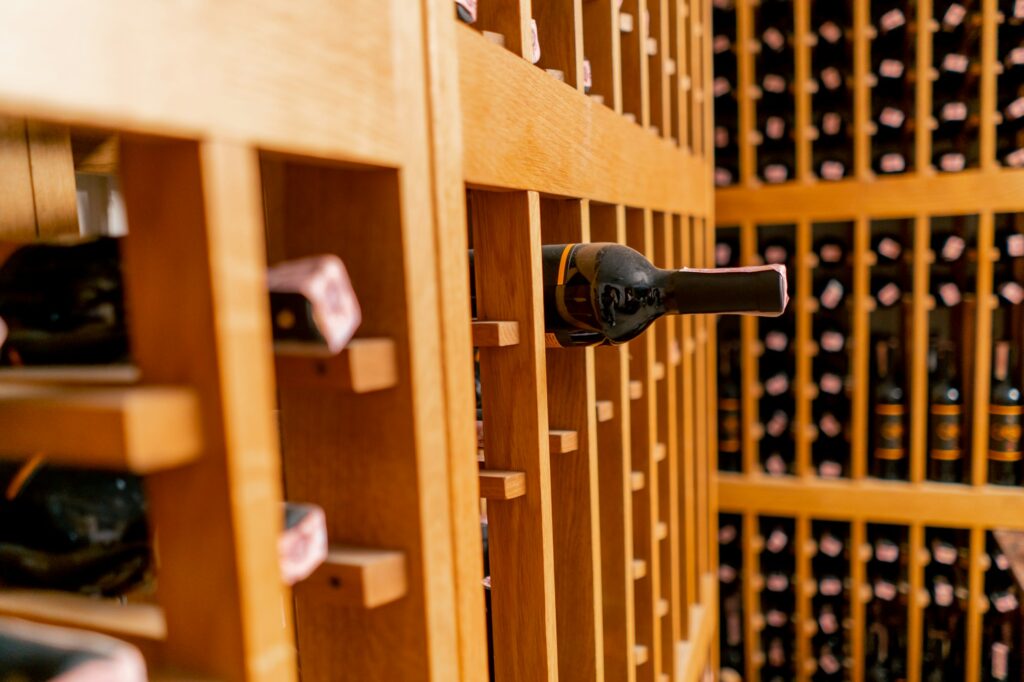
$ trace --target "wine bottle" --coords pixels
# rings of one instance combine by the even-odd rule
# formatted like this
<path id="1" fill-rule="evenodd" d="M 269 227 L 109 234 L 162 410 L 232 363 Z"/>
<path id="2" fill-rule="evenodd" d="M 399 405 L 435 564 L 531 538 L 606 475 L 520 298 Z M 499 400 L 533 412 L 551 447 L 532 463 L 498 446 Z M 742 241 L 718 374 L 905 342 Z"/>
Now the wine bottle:
<path id="1" fill-rule="evenodd" d="M 6 682 L 30 682 L 35 681 L 70 682 L 144 682 L 148 679 L 145 661 L 139 650 L 126 642 L 93 632 L 41 624 L 13 618 L 0 618 L 0 678 Z"/>
<path id="2" fill-rule="evenodd" d="M 477 0 L 455 0 L 457 18 L 468 24 L 474 24 L 477 18 Z"/>
<path id="3" fill-rule="evenodd" d="M 289 586 L 294 585 L 310 576 L 327 558 L 328 548 L 326 518 L 322 508 L 314 504 L 285 502 L 284 507 L 284 529 L 278 540 L 279 563 L 284 583 Z"/>
<path id="4" fill-rule="evenodd" d="M 20 247 L 0 267 L 0 315 L 9 330 L 3 351 L 8 361 L 18 364 L 88 364 L 126 361 L 129 353 L 123 279 L 120 264 L 120 240 L 104 237 L 79 242 L 34 244 Z M 333 352 L 341 351 L 360 322 L 360 311 L 342 262 L 333 255 L 284 262 L 271 268 L 268 274 L 271 318 L 275 339 L 284 342 L 304 341 L 324 344 Z"/>
<path id="5" fill-rule="evenodd" d="M 544 245 L 541 252 L 544 292 L 545 324 L 550 340 L 561 346 L 577 346 L 624 343 L 639 335 L 663 314 L 717 314 L 740 313 L 776 316 L 782 313 L 788 300 L 785 267 L 769 266 L 726 269 L 693 269 L 663 270 L 656 268 L 641 254 L 626 246 L 608 243 Z M 471 282 L 474 256 L 470 251 Z"/>
<path id="6" fill-rule="evenodd" d="M 991 390 L 989 413 L 988 482 L 997 485 L 1016 485 L 1020 483 L 1019 463 L 1021 459 L 1021 432 L 1024 409 L 1022 405 L 1021 392 L 1009 379 L 1010 355 L 1010 344 L 1006 341 L 999 341 L 995 346 L 993 376 L 994 381 Z"/>
<path id="7" fill-rule="evenodd" d="M 719 468 L 724 471 L 741 471 L 741 401 L 740 388 L 738 380 L 739 350 L 735 343 L 726 347 L 720 357 L 724 360 L 720 366 L 718 388 L 718 438 Z"/>
<path id="8" fill-rule="evenodd" d="M 947 483 L 961 483 L 962 445 L 962 396 L 956 379 L 954 359 L 949 347 L 943 347 L 940 352 L 932 352 L 931 357 L 933 376 L 929 413 L 929 480 Z"/>
<path id="9" fill-rule="evenodd" d="M 906 402 L 904 392 L 891 362 L 891 354 L 894 350 L 894 343 L 882 341 L 876 345 L 877 369 L 879 382 L 875 392 L 874 419 L 874 441 L 872 475 L 878 478 L 895 480 L 903 478 L 906 454 L 905 443 Z"/>

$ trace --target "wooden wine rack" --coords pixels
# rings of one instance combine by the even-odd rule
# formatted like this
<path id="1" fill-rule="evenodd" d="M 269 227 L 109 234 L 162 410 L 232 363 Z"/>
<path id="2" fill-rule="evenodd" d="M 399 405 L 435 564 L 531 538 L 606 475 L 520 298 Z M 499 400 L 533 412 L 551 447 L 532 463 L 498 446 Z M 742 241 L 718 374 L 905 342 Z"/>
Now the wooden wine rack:
<path id="1" fill-rule="evenodd" d="M 848 521 L 850 569 L 847 679 L 864 680 L 865 606 L 859 596 L 867 587 L 865 547 L 870 524 L 895 524 L 908 530 L 909 635 L 907 680 L 918 682 L 921 678 L 922 620 L 926 529 L 936 527 L 965 530 L 969 543 L 965 681 L 981 680 L 983 615 L 988 605 L 983 588 L 987 530 L 1024 528 L 1024 488 L 987 486 L 988 417 L 994 309 L 993 271 L 1000 257 L 993 238 L 999 215 L 1024 212 L 1024 172 L 1001 166 L 996 157 L 996 86 L 1000 71 L 996 56 L 997 26 L 1001 19 L 996 0 L 973 3 L 980 13 L 979 167 L 950 174 L 933 169 L 930 126 L 916 126 L 914 171 L 895 176 L 876 176 L 871 167 L 870 58 L 870 2 L 859 0 L 851 5 L 852 76 L 854 161 L 851 175 L 838 183 L 818 180 L 812 170 L 811 74 L 809 64 L 813 34 L 807 0 L 793 0 L 793 26 L 796 170 L 794 181 L 770 186 L 757 179 L 754 87 L 753 20 L 756 1 L 736 0 L 739 183 L 716 191 L 717 227 L 737 230 L 742 263 L 758 263 L 758 235 L 765 226 L 786 226 L 795 248 L 796 297 L 791 302 L 796 318 L 794 396 L 795 475 L 777 477 L 764 474 L 757 453 L 765 430 L 759 420 L 758 400 L 763 391 L 757 369 L 761 351 L 756 320 L 743 320 L 740 328 L 743 420 L 742 472 L 717 474 L 720 511 L 739 514 L 742 523 L 745 680 L 758 680 L 765 653 L 760 651 L 758 558 L 761 545 L 759 518 L 782 517 L 795 520 L 797 608 L 795 680 L 807 681 L 814 675 L 811 635 L 803 625 L 809 617 L 811 598 L 803 588 L 811 578 L 811 523 L 816 520 Z M 929 245 L 933 219 L 948 216 L 976 216 L 974 293 L 964 297 L 974 311 L 973 327 L 956 331 L 969 377 L 960 379 L 968 399 L 965 415 L 970 434 L 966 447 L 968 479 L 961 486 L 927 482 L 929 320 L 937 305 L 928 288 L 935 255 Z M 874 256 L 870 243 L 874 220 L 905 219 L 910 239 L 905 245 L 912 282 L 906 293 L 906 384 L 909 391 L 909 480 L 883 481 L 869 477 L 871 317 L 877 308 L 870 289 Z M 847 244 L 853 289 L 847 289 L 850 419 L 850 457 L 844 479 L 822 480 L 814 470 L 810 453 L 816 435 L 811 408 L 817 389 L 811 366 L 818 347 L 812 338 L 816 305 L 810 285 L 816 266 L 811 237 L 816 225 L 847 222 L 852 239 Z M 916 15 L 916 59 L 922 72 L 932 65 L 932 1 L 917 0 Z M 919 123 L 932 120 L 932 79 L 922 76 L 916 80 L 916 114 Z"/>
<path id="2" fill-rule="evenodd" d="M 103 631 L 139 645 L 155 679 L 286 680 L 486 680 L 487 656 L 479 507 L 487 498 L 496 680 L 694 681 L 717 666 L 715 435 L 715 324 L 709 316 L 664 320 L 627 347 L 575 349 L 545 348 L 540 277 L 540 244 L 596 240 L 628 243 L 663 267 L 710 264 L 714 229 L 710 142 L 710 3 L 681 0 L 483 0 L 475 26 L 458 24 L 452 0 L 169 3 L 98 1 L 0 5 L 0 109 L 6 117 L 0 130 L 0 238 L 10 242 L 77 233 L 73 173 L 118 173 L 130 227 L 124 248 L 134 366 L 106 369 L 0 371 L 0 424 L 22 458 L 44 449 L 62 463 L 129 469 L 145 475 L 160 558 L 155 600 L 127 604 L 27 590 L 0 590 L 0 614 Z M 267 262 L 325 252 L 342 256 L 364 312 L 357 339 L 339 356 L 272 344 L 262 275 Z M 326 511 L 331 549 L 326 565 L 292 591 L 283 587 L 274 560 L 281 498 L 317 503 Z M 474 442 L 473 353 L 479 353 L 485 429 L 482 462 Z M 471 322 L 467 249 L 475 248 L 477 320 Z M 531 65 L 531 18 L 538 26 L 542 57 Z M 592 71 L 591 97 L 584 93 L 584 58 Z"/>

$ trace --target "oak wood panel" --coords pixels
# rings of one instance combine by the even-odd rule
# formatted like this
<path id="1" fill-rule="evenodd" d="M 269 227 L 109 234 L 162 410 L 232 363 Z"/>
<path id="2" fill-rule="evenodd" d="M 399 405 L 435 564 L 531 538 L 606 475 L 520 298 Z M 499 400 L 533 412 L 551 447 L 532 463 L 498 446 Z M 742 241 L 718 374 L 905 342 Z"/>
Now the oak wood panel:
<path id="1" fill-rule="evenodd" d="M 408 587 L 405 554 L 399 551 L 335 545 L 331 546 L 324 562 L 315 573 L 296 586 L 296 593 L 308 594 L 311 598 L 345 606 L 363 609 L 373 609 L 392 602 L 404 596 Z"/>
<path id="2" fill-rule="evenodd" d="M 623 0 L 619 11 L 632 17 L 632 28 L 629 32 L 624 31 L 620 34 L 622 70 L 623 113 L 632 115 L 635 123 L 645 130 L 650 124 L 650 102 L 648 60 L 645 46 L 649 21 L 645 21 L 648 0 Z"/>
<path id="3" fill-rule="evenodd" d="M 63 235 L 77 235 L 79 231 L 74 169 L 70 133 L 67 126 L 53 125 L 31 120 L 27 122 L 28 147 L 32 178 L 32 193 L 35 206 L 37 234 L 43 238 L 51 238 Z"/>
<path id="4" fill-rule="evenodd" d="M 582 15 L 584 38 L 584 56 L 590 61 L 592 77 L 591 94 L 603 97 L 604 104 L 617 113 L 622 113 L 621 62 L 621 44 L 619 26 L 619 9 L 617 0 L 588 0 L 582 4 Z"/>
<path id="5" fill-rule="evenodd" d="M 519 332 L 518 323 L 507 321 L 473 321 L 472 326 L 472 342 L 474 347 L 501 347 L 519 344 Z"/>
<path id="6" fill-rule="evenodd" d="M 582 0 L 550 0 L 545 2 L 539 2 L 532 6 L 533 16 L 537 23 L 541 54 L 538 66 L 545 69 L 554 69 L 562 72 L 568 85 L 582 92 L 583 88 L 583 56 L 584 41 L 582 21 Z"/>
<path id="7" fill-rule="evenodd" d="M 30 241 L 36 237 L 36 229 L 35 208 L 33 199 L 31 171 L 29 159 L 26 123 L 24 119 L 15 117 L 0 117 L 0 205 L 0 237 L 6 240 Z"/>

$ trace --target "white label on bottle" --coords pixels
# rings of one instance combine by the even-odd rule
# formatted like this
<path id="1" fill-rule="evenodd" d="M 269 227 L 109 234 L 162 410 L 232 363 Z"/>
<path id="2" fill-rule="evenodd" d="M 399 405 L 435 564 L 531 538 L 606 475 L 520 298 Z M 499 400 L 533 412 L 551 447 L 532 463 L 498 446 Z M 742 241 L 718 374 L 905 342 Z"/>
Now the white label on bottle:
<path id="1" fill-rule="evenodd" d="M 834 634 L 838 629 L 838 620 L 833 612 L 829 611 L 825 612 L 823 611 L 819 616 L 818 620 L 819 626 L 822 632 L 827 635 Z"/>
<path id="2" fill-rule="evenodd" d="M 842 432 L 842 426 L 838 419 L 831 413 L 825 413 L 819 421 L 819 428 L 822 433 L 828 437 L 833 438 L 839 436 Z M 841 388 L 841 379 L 839 382 Z"/>
<path id="3" fill-rule="evenodd" d="M 950 235 L 945 241 L 941 249 L 941 256 L 945 261 L 950 262 L 958 260 L 962 255 L 966 248 L 966 243 L 964 239 L 957 235 Z"/>
<path id="4" fill-rule="evenodd" d="M 765 261 L 770 264 L 784 264 L 788 257 L 788 252 L 784 247 L 776 245 L 766 247 L 764 254 Z"/>
<path id="5" fill-rule="evenodd" d="M 1013 305 L 1017 305 L 1024 301 L 1024 288 L 1016 282 L 1010 281 L 1001 285 L 999 289 L 999 293 L 1002 297 Z"/>
<path id="6" fill-rule="evenodd" d="M 828 597 L 832 597 L 841 594 L 843 588 L 842 581 L 835 577 L 830 576 L 822 579 L 820 583 L 819 590 L 822 595 Z"/>
<path id="7" fill-rule="evenodd" d="M 1008 679 L 1008 668 L 1009 648 L 1004 642 L 993 642 L 991 646 L 991 676 L 993 680 L 1003 681 Z"/>
<path id="8" fill-rule="evenodd" d="M 889 237 L 885 237 L 879 241 L 877 248 L 879 254 L 890 260 L 896 260 L 901 255 L 902 249 L 901 245 L 895 240 Z"/>
<path id="9" fill-rule="evenodd" d="M 713 92 L 715 97 L 721 97 L 727 94 L 731 91 L 731 85 L 728 80 L 728 79 L 723 76 L 717 76 L 713 82 Z"/>
<path id="10" fill-rule="evenodd" d="M 766 548 L 773 553 L 778 553 L 784 549 L 788 542 L 788 537 L 786 533 L 780 529 L 774 529 L 766 541 Z"/>
<path id="11" fill-rule="evenodd" d="M 541 57 L 541 50 L 539 40 L 537 24 L 535 19 L 530 19 L 531 41 L 531 55 L 530 62 L 537 65 Z"/>
<path id="12" fill-rule="evenodd" d="M 830 279 L 821 294 L 820 299 L 822 306 L 829 310 L 835 309 L 842 300 L 845 290 L 841 282 L 836 279 Z"/>
<path id="13" fill-rule="evenodd" d="M 967 104 L 963 102 L 948 102 L 940 109 L 940 117 L 943 121 L 952 122 L 958 122 L 967 120 L 968 110 Z"/>
<path id="14" fill-rule="evenodd" d="M 1005 158 L 1005 162 L 1007 166 L 1017 168 L 1024 167 L 1024 148 L 1017 149 L 1010 153 Z"/>
<path id="15" fill-rule="evenodd" d="M 762 86 L 765 91 L 777 94 L 785 93 L 786 87 L 786 83 L 784 78 L 777 74 L 767 74 L 762 81 Z"/>
<path id="16" fill-rule="evenodd" d="M 952 307 L 958 305 L 962 299 L 960 291 L 957 285 L 951 282 L 947 282 L 939 286 L 938 291 L 939 297 L 945 307 Z"/>
<path id="17" fill-rule="evenodd" d="M 1024 115 L 1024 97 L 1020 97 L 1015 100 L 1007 107 L 1006 112 L 1009 118 L 1016 119 Z"/>
<path id="18" fill-rule="evenodd" d="M 1013 66 L 1024 64 L 1024 47 L 1014 47 L 1008 54 L 1006 60 L 1007 64 Z"/>
<path id="19" fill-rule="evenodd" d="M 779 164 L 771 164 L 765 167 L 764 172 L 765 180 L 771 183 L 776 184 L 784 182 L 788 179 L 788 170 L 785 165 Z"/>
<path id="20" fill-rule="evenodd" d="M 891 601 L 897 596 L 897 589 L 892 583 L 885 581 L 880 581 L 875 583 L 874 588 L 874 593 L 876 597 L 884 601 Z"/>
<path id="21" fill-rule="evenodd" d="M 1010 562 L 1006 555 L 1000 552 L 994 556 L 993 561 L 998 569 L 1002 571 L 1008 571 L 1011 566 Z"/>
<path id="22" fill-rule="evenodd" d="M 832 264 L 839 263 L 842 257 L 842 248 L 836 244 L 824 244 L 819 251 L 820 259 L 824 262 Z"/>
<path id="23" fill-rule="evenodd" d="M 827 479 L 839 479 L 842 475 L 842 466 L 839 462 L 827 460 L 823 460 L 818 466 L 818 474 L 820 478 Z"/>
<path id="24" fill-rule="evenodd" d="M 894 282 L 889 282 L 880 289 L 877 294 L 877 299 L 880 304 L 885 307 L 891 306 L 898 302 L 901 298 L 902 294 L 900 287 Z"/>
<path id="25" fill-rule="evenodd" d="M 715 251 L 715 255 L 716 265 L 720 267 L 726 266 L 730 263 L 732 255 L 732 248 L 728 243 L 720 242 L 716 244 Z"/>
<path id="26" fill-rule="evenodd" d="M 768 625 L 775 628 L 781 628 L 788 624 L 788 618 L 785 612 L 777 609 L 770 609 L 765 615 L 765 620 Z"/>
<path id="27" fill-rule="evenodd" d="M 766 580 L 766 586 L 769 591 L 777 593 L 786 591 L 789 586 L 789 579 L 785 574 L 777 573 L 773 573 L 768 576 Z"/>
<path id="28" fill-rule="evenodd" d="M 783 35 L 777 28 L 770 27 L 763 32 L 762 37 L 763 43 L 776 52 L 781 51 L 785 46 L 785 38 Z"/>
<path id="29" fill-rule="evenodd" d="M 954 564 L 958 556 L 956 548 L 946 543 L 940 542 L 933 543 L 932 551 L 933 557 L 938 563 L 949 566 Z"/>
<path id="30" fill-rule="evenodd" d="M 592 67 L 589 59 L 584 59 L 582 63 L 582 67 L 583 85 L 585 90 L 589 90 L 592 86 Z"/>
<path id="31" fill-rule="evenodd" d="M 820 538 L 819 545 L 820 551 L 825 555 L 831 558 L 838 558 L 843 550 L 843 542 L 830 533 L 826 533 Z"/>
<path id="32" fill-rule="evenodd" d="M 1024 234 L 1020 233 L 1015 233 L 1008 236 L 1006 240 L 1006 246 L 1008 255 L 1012 257 L 1019 257 L 1024 256 Z"/>
<path id="33" fill-rule="evenodd" d="M 831 21 L 827 21 L 819 26 L 819 35 L 829 43 L 836 44 L 842 37 L 842 31 L 838 25 Z"/>
<path id="34" fill-rule="evenodd" d="M 737 572 L 735 568 L 727 564 L 721 564 L 719 568 L 719 579 L 722 584 L 731 584 L 736 580 Z"/>
<path id="35" fill-rule="evenodd" d="M 727 524 L 719 528 L 718 539 L 720 544 L 725 545 L 731 544 L 737 536 L 737 529 L 735 525 L 731 524 Z"/>
<path id="36" fill-rule="evenodd" d="M 841 668 L 840 664 L 836 657 L 830 653 L 828 653 L 821 656 L 819 660 L 819 666 L 823 672 L 829 675 L 836 674 Z"/>
<path id="37" fill-rule="evenodd" d="M 954 2 L 947 10 L 942 20 L 944 24 L 950 27 L 957 27 L 962 23 L 967 11 L 963 5 Z"/>
<path id="38" fill-rule="evenodd" d="M 840 395 L 843 389 L 843 381 L 841 377 L 835 373 L 827 372 L 822 375 L 819 381 L 819 386 L 823 392 L 832 395 Z"/>
<path id="39" fill-rule="evenodd" d="M 998 612 L 1003 613 L 1007 613 L 1018 609 L 1019 603 L 1017 599 L 1013 593 L 1007 592 L 993 599 L 993 604 Z"/>
<path id="40" fill-rule="evenodd" d="M 894 107 L 886 106 L 881 112 L 879 118 L 880 123 L 888 127 L 895 128 L 899 128 L 903 123 L 905 119 L 905 115 L 903 111 Z"/>
<path id="41" fill-rule="evenodd" d="M 721 167 L 716 167 L 714 173 L 715 184 L 720 187 L 732 184 L 733 175 L 728 169 Z"/>
<path id="42" fill-rule="evenodd" d="M 776 140 L 781 139 L 785 133 L 785 120 L 779 116 L 770 116 L 766 119 L 765 128 L 765 134 L 768 138 Z"/>
<path id="43" fill-rule="evenodd" d="M 896 8 L 887 12 L 881 16 L 879 24 L 883 32 L 888 32 L 906 24 L 906 19 L 903 13 L 900 9 Z"/>
<path id="44" fill-rule="evenodd" d="M 822 85 L 829 90 L 837 90 L 842 84 L 842 77 L 840 72 L 837 68 L 829 66 L 821 71 L 820 78 Z"/>
<path id="45" fill-rule="evenodd" d="M 787 466 L 785 461 L 779 454 L 775 453 L 767 458 L 764 465 L 766 473 L 775 476 L 784 476 L 787 472 Z"/>
<path id="46" fill-rule="evenodd" d="M 482 584 L 485 588 L 489 590 L 492 588 L 491 577 L 492 576 L 486 576 L 486 577 L 482 579 Z"/>
<path id="47" fill-rule="evenodd" d="M 771 331 L 766 336 L 764 341 L 766 349 L 776 352 L 784 352 L 788 346 L 788 336 L 784 333 L 780 331 Z"/>
<path id="48" fill-rule="evenodd" d="M 906 167 L 906 162 L 904 156 L 899 153 L 887 153 L 880 158 L 880 167 L 883 172 L 892 173 L 903 172 Z"/>
<path id="49" fill-rule="evenodd" d="M 952 585 L 948 583 L 936 583 L 933 587 L 935 603 L 939 606 L 944 607 L 948 607 L 953 603 L 954 597 L 954 590 Z"/>
<path id="50" fill-rule="evenodd" d="M 766 425 L 766 430 L 769 436 L 777 438 L 780 437 L 785 433 L 789 420 L 788 416 L 784 411 L 776 410 Z"/>
<path id="51" fill-rule="evenodd" d="M 940 157 L 939 164 L 940 169 L 945 172 L 960 172 L 966 167 L 966 160 L 963 154 L 957 152 L 945 153 Z"/>
<path id="52" fill-rule="evenodd" d="M 879 67 L 879 75 L 886 78 L 901 78 L 904 72 L 904 65 L 902 61 L 895 59 L 888 58 L 881 61 Z"/>
<path id="53" fill-rule="evenodd" d="M 718 34 L 714 36 L 713 43 L 713 50 L 715 54 L 721 54 L 730 50 L 732 45 L 731 41 L 727 35 L 723 34 Z"/>
<path id="54" fill-rule="evenodd" d="M 821 163 L 820 175 L 823 179 L 831 181 L 837 181 L 842 179 L 845 174 L 845 166 L 842 162 L 834 160 L 828 160 Z"/>
<path id="55" fill-rule="evenodd" d="M 845 338 L 842 333 L 833 330 L 829 330 L 822 333 L 820 341 L 821 347 L 828 352 L 839 352 L 843 349 L 845 342 Z"/>
<path id="56" fill-rule="evenodd" d="M 897 561 L 899 557 L 899 546 L 889 541 L 882 540 L 876 544 L 875 555 L 878 561 L 885 563 L 893 563 Z"/>
<path id="57" fill-rule="evenodd" d="M 779 372 L 765 381 L 765 391 L 772 396 L 779 396 L 788 391 L 789 386 L 789 382 L 788 378 L 784 372 Z"/>
<path id="58" fill-rule="evenodd" d="M 966 55 L 958 53 L 948 53 L 943 59 L 941 66 L 942 69 L 948 72 L 962 74 L 966 72 L 969 65 L 969 59 Z"/>
<path id="59" fill-rule="evenodd" d="M 837 112 L 826 112 L 822 118 L 822 131 L 827 135 L 835 135 L 839 133 L 842 125 L 842 118 Z"/>

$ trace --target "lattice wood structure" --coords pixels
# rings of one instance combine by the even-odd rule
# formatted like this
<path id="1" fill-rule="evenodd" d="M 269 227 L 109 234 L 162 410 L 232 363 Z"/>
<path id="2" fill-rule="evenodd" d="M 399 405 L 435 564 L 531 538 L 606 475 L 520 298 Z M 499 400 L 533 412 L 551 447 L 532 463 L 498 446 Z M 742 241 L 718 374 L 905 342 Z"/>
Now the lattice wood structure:
<path id="1" fill-rule="evenodd" d="M 580 350 L 545 348 L 540 280 L 540 244 L 592 240 L 627 242 L 662 266 L 709 264 L 713 245 L 709 80 L 710 4 L 670 0 L 484 0 L 475 26 L 458 24 L 451 0 L 167 3 L 100 1 L 0 5 L 0 109 L 4 113 L 0 237 L 13 242 L 77 231 L 70 172 L 118 172 L 127 211 L 126 270 L 136 371 L 10 372 L 1 378 L 0 424 L 20 456 L 42 449 L 75 464 L 124 468 L 146 475 L 160 556 L 156 598 L 123 604 L 33 591 L 0 590 L 0 613 L 104 631 L 141 645 L 155 679 L 294 680 L 485 680 L 487 663 L 479 501 L 488 498 L 496 680 L 697 680 L 714 667 L 717 608 L 713 415 L 715 326 L 708 316 L 663 321 L 629 346 Z M 264 264 L 322 251 L 341 255 L 364 311 L 357 339 L 339 356 L 274 353 L 265 306 Z M 274 561 L 281 497 L 319 503 L 327 512 L 331 550 L 327 564 L 290 594 L 282 585 Z M 486 438 L 481 463 L 474 439 L 473 356 L 479 353 Z M 477 320 L 471 321 L 467 249 L 475 247 Z M 532 55 L 531 19 L 536 22 L 542 56 L 536 66 L 520 55 Z M 140 430 L 162 434 L 148 442 L 124 437 Z M 593 78 L 590 96 L 584 93 L 585 58 Z M 34 153 L 42 130 L 48 157 Z"/>

